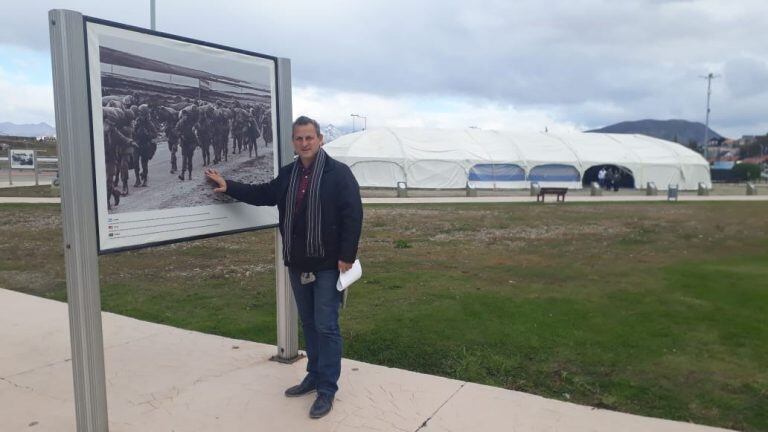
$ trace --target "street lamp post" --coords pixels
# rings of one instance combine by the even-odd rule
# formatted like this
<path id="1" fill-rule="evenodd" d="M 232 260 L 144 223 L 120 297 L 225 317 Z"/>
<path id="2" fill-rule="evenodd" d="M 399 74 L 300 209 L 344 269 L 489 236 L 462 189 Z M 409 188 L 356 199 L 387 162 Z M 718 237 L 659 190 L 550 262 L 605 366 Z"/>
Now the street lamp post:
<path id="1" fill-rule="evenodd" d="M 156 0 L 150 0 L 150 10 L 151 26 L 151 30 L 156 30 Z"/>
<path id="2" fill-rule="evenodd" d="M 720 75 L 716 75 L 710 72 L 707 76 L 700 76 L 700 78 L 708 79 L 707 93 L 707 97 L 706 118 L 705 123 L 704 144 L 703 153 L 705 160 L 708 160 L 708 150 L 709 130 L 710 106 L 711 87 L 711 83 L 712 79 L 720 77 Z"/>
<path id="3" fill-rule="evenodd" d="M 357 118 L 362 118 L 364 121 L 364 125 L 362 130 L 366 130 L 367 128 L 367 118 L 368 117 L 357 114 L 350 114 L 353 120 L 353 133 L 355 130 L 355 126 L 354 119 Z"/>

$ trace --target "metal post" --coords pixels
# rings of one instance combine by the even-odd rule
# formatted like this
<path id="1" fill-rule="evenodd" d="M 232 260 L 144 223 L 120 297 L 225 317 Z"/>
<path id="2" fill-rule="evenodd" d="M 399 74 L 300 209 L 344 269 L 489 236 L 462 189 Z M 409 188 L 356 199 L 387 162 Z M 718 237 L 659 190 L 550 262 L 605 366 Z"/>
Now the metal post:
<path id="1" fill-rule="evenodd" d="M 356 114 L 352 113 L 354 114 L 350 114 L 351 118 L 352 116 L 353 134 L 355 131 L 355 118 L 362 118 L 364 121 L 364 125 L 362 129 L 364 132 L 367 128 L 367 117 Z"/>
<path id="2" fill-rule="evenodd" d="M 713 74 L 709 73 L 707 77 L 708 82 L 707 93 L 707 99 L 706 116 L 705 125 L 704 148 L 704 156 L 706 160 L 708 156 L 708 143 L 709 129 L 708 124 L 709 126 L 710 108 L 711 86 L 711 81 Z"/>
<path id="3" fill-rule="evenodd" d="M 150 5 L 151 25 L 151 30 L 156 30 L 156 0 L 150 0 Z"/>
<path id="4" fill-rule="evenodd" d="M 719 75 L 715 75 L 712 73 L 710 73 L 706 76 L 700 76 L 708 80 L 707 93 L 707 97 L 706 116 L 705 125 L 704 144 L 703 153 L 705 160 L 708 160 L 708 150 L 709 128 L 710 108 L 711 86 L 711 82 L 713 78 L 719 77 Z"/>
<path id="5" fill-rule="evenodd" d="M 59 9 L 49 11 L 49 23 L 55 106 L 61 181 L 61 206 L 70 330 L 77 430 L 81 432 L 107 432 L 108 424 L 101 315 L 94 193 L 95 186 L 91 177 L 92 165 L 90 126 L 86 80 L 86 54 L 84 44 L 84 23 L 81 13 Z"/>
<path id="6" fill-rule="evenodd" d="M 39 184 L 38 170 L 37 157 L 37 151 L 33 149 L 33 163 L 35 179 L 35 185 L 38 186 Z"/>
<path id="7" fill-rule="evenodd" d="M 279 230 L 275 229 L 275 236 L 276 302 L 277 306 L 277 354 L 271 359 L 283 363 L 291 363 L 301 358 L 298 353 L 298 312 L 291 288 L 287 268 L 284 263 L 282 239 Z M 278 78 L 278 113 L 281 123 L 278 142 L 281 150 L 281 159 L 279 163 L 280 167 L 290 164 L 293 160 L 292 133 L 292 96 L 290 59 L 279 58 L 277 66 Z"/>
<path id="8" fill-rule="evenodd" d="M 12 150 L 9 146 L 8 151 L 8 167 L 9 181 L 9 185 L 13 185 L 12 178 L 12 157 L 11 152 L 12 154 Z"/>

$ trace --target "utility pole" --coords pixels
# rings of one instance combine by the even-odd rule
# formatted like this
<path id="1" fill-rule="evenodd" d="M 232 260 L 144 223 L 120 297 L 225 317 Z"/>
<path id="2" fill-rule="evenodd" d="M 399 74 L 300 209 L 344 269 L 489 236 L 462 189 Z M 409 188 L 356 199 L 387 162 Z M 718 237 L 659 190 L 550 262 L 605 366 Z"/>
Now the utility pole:
<path id="1" fill-rule="evenodd" d="M 150 0 L 150 8 L 151 26 L 151 30 L 156 30 L 156 0 Z"/>
<path id="2" fill-rule="evenodd" d="M 362 128 L 363 131 L 367 129 L 367 116 L 363 116 L 358 114 L 350 114 L 352 118 L 353 122 L 353 133 L 355 128 L 354 125 L 354 119 L 357 118 L 362 118 L 364 122 L 363 129 Z"/>
<path id="3" fill-rule="evenodd" d="M 706 119 L 705 124 L 703 151 L 704 158 L 707 159 L 708 155 L 707 154 L 708 150 L 709 130 L 710 107 L 711 87 L 711 83 L 712 79 L 721 77 L 720 75 L 716 75 L 710 72 L 707 76 L 700 76 L 700 78 L 708 79 L 707 94 Z"/>

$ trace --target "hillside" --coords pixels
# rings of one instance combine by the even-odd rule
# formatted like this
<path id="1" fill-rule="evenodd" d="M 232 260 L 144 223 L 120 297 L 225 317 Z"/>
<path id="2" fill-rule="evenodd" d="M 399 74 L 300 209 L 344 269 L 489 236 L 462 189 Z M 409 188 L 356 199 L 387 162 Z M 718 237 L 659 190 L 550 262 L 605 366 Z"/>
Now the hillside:
<path id="1" fill-rule="evenodd" d="M 692 122 L 684 120 L 657 120 L 647 119 L 645 120 L 621 122 L 598 129 L 587 131 L 588 132 L 633 134 L 642 134 L 683 144 L 687 146 L 689 142 L 694 141 L 699 145 L 703 144 L 704 136 L 704 124 L 697 122 Z M 723 138 L 722 136 L 710 128 L 709 133 L 710 139 Z"/>
<path id="2" fill-rule="evenodd" d="M 18 124 L 7 122 L 0 122 L 0 136 L 9 136 L 32 137 L 55 136 L 56 132 L 54 128 L 48 124 L 43 122 L 35 124 Z"/>

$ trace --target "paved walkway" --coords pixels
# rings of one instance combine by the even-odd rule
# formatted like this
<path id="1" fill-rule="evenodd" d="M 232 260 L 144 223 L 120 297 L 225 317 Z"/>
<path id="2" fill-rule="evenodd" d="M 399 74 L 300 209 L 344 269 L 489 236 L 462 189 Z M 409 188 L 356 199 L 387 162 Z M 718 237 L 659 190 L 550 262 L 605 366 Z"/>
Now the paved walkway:
<path id="1" fill-rule="evenodd" d="M 10 184 L 6 175 L 3 180 L 0 180 L 0 189 L 3 188 L 21 187 L 30 186 L 36 186 L 35 181 L 26 179 L 14 179 L 12 184 Z M 43 176 L 41 175 L 38 180 L 38 185 L 51 185 L 52 181 L 55 176 Z"/>
<path id="2" fill-rule="evenodd" d="M 39 204 L 56 204 L 60 203 L 60 198 L 56 197 L 0 197 L 0 204 L 12 204 L 16 203 Z"/>
<path id="3" fill-rule="evenodd" d="M 702 432 L 724 430 L 690 424 L 630 415 L 547 399 L 523 393 L 343 359 L 340 387 L 333 411 L 321 420 L 310 420 L 307 415 L 313 396 L 289 399 L 281 395 L 284 388 L 300 381 L 304 374 L 305 360 L 287 366 L 268 360 L 277 351 L 274 346 L 204 334 L 141 321 L 109 313 L 102 313 L 110 432 L 138 432 L 339 431 L 376 431 L 439 432 L 475 431 L 668 432 Z M 75 432 L 68 312 L 67 304 L 0 289 L 0 430 L 4 432 L 34 431 Z"/>
<path id="4" fill-rule="evenodd" d="M 364 198 L 363 202 L 367 204 L 401 204 L 446 203 L 536 203 L 536 197 L 526 196 L 503 196 L 489 197 L 426 197 L 404 198 Z M 569 196 L 565 202 L 660 202 L 668 201 L 666 194 L 654 196 L 630 195 L 584 196 Z M 768 195 L 715 195 L 709 196 L 683 195 L 678 198 L 680 202 L 697 201 L 768 201 Z M 545 203 L 550 204 L 556 203 L 555 197 L 546 197 Z"/>
<path id="5" fill-rule="evenodd" d="M 450 203 L 535 203 L 537 198 L 528 196 L 504 196 L 492 197 L 428 197 L 406 198 L 363 198 L 363 203 L 368 204 L 419 204 Z M 667 201 L 667 196 L 610 195 L 608 196 L 570 196 L 566 202 L 662 202 Z M 708 196 L 684 195 L 679 197 L 679 201 L 683 202 L 700 201 L 768 201 L 768 195 L 730 195 Z M 0 204 L 13 203 L 60 203 L 60 198 L 34 198 L 12 197 L 0 197 Z M 544 202 L 550 204 L 555 203 L 555 199 L 552 197 Z"/>

